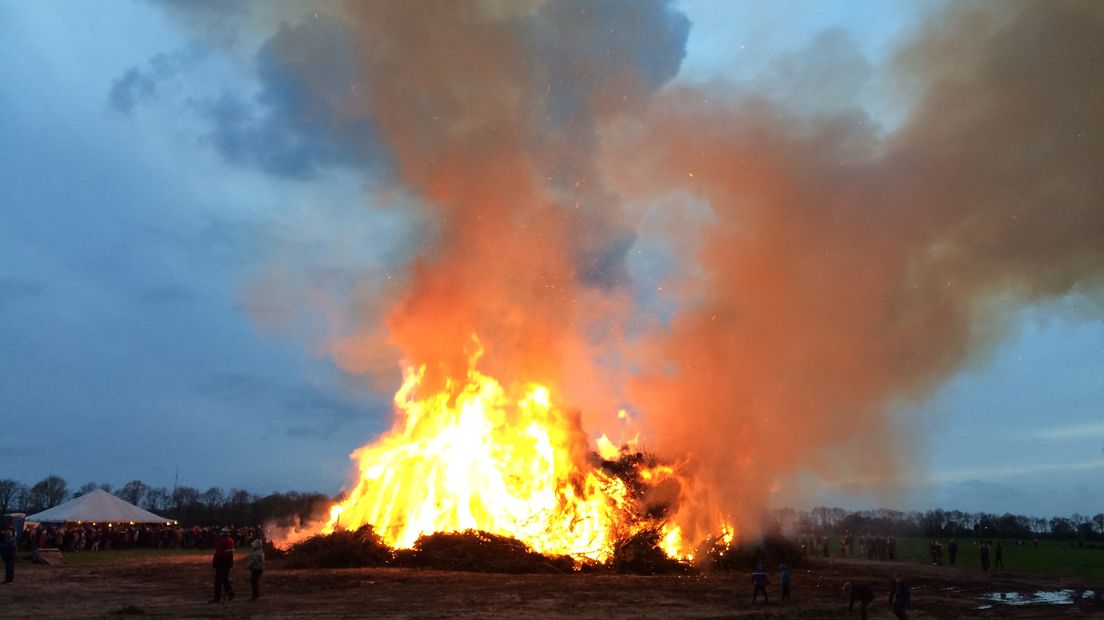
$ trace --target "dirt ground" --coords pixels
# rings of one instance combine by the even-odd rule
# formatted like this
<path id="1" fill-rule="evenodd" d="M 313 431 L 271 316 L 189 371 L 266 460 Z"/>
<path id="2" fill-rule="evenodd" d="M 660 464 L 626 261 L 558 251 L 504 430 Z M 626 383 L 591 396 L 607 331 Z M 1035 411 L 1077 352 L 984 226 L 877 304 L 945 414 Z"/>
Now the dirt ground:
<path id="1" fill-rule="evenodd" d="M 399 569 L 290 570 L 273 561 L 262 578 L 262 598 L 250 601 L 248 575 L 241 555 L 231 576 L 237 593 L 233 601 L 210 605 L 213 572 L 206 557 L 176 556 L 149 560 L 127 560 L 94 566 L 45 566 L 19 563 L 14 584 L 0 586 L 0 618 L 115 618 L 128 615 L 163 618 L 441 618 L 560 618 L 608 620 L 620 618 L 859 618 L 858 609 L 849 614 L 841 589 L 846 580 L 872 585 L 879 594 L 869 608 L 870 618 L 892 618 L 885 591 L 895 571 L 913 585 L 913 600 L 909 618 L 1051 618 L 1086 615 L 1104 617 L 1104 607 L 1081 595 L 1094 585 L 1006 573 L 985 574 L 971 569 L 846 560 L 820 560 L 793 572 L 792 601 L 779 604 L 776 573 L 772 575 L 769 604 L 751 602 L 750 572 L 689 576 L 641 576 L 590 574 L 540 575 L 506 575 Z M 1013 604 L 1035 599 L 1037 591 L 1074 604 Z"/>

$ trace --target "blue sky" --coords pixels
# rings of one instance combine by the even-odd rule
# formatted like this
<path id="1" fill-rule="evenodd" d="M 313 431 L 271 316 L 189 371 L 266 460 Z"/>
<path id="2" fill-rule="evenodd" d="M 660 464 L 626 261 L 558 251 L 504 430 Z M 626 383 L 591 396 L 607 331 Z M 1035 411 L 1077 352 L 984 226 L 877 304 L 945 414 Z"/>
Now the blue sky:
<path id="1" fill-rule="evenodd" d="M 75 487 L 89 481 L 120 485 L 136 477 L 154 486 L 189 486 L 336 492 L 352 475 L 347 454 L 389 426 L 389 391 L 341 371 L 317 344 L 329 328 L 325 317 L 297 314 L 293 297 L 266 300 L 274 307 L 258 309 L 249 288 L 283 261 L 309 265 L 310 279 L 288 283 L 288 289 L 308 296 L 313 286 L 345 287 L 349 271 L 371 270 L 383 278 L 406 258 L 425 223 L 396 211 L 361 209 L 365 194 L 374 191 L 387 156 L 326 141 L 273 143 L 264 118 L 239 118 L 257 111 L 248 104 L 281 85 L 254 58 L 276 24 L 236 31 L 197 29 L 157 2 L 92 3 L 0 0 L 0 386 L 0 477 L 31 483 L 55 473 Z M 1099 512 L 1104 505 L 1104 414 L 1104 328 L 1098 307 L 1073 297 L 1019 311 L 999 343 L 978 357 L 926 402 L 916 403 L 907 451 L 918 464 L 913 492 L 886 500 L 825 482 L 807 492 L 806 503 L 866 507 L 889 501 L 902 508 L 936 507 L 1043 515 Z M 888 130 L 899 122 L 908 103 L 893 99 L 884 82 L 891 50 L 938 3 L 818 2 L 683 2 L 692 26 L 678 81 L 698 83 L 723 78 L 773 96 L 786 97 L 793 81 L 819 77 L 801 75 L 793 57 L 820 44 L 853 46 L 853 60 L 813 106 L 861 105 Z M 295 115 L 294 106 L 268 112 Z M 363 141 L 372 142 L 372 128 L 364 127 Z"/>

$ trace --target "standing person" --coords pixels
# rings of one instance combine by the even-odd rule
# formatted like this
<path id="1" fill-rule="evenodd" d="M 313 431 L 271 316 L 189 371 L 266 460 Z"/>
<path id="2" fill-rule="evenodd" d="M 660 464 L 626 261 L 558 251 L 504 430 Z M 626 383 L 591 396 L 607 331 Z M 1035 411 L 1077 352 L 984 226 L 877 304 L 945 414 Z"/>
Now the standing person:
<path id="1" fill-rule="evenodd" d="M 3 560 L 5 577 L 3 583 L 8 584 L 13 583 L 14 575 L 14 570 L 17 548 L 17 542 L 13 530 L 6 527 L 0 535 L 0 554 Z"/>
<path id="2" fill-rule="evenodd" d="M 892 611 L 899 620 L 907 620 L 907 609 L 910 605 L 911 601 L 911 594 L 909 585 L 897 575 L 895 574 L 890 586 L 889 598 Z"/>
<path id="3" fill-rule="evenodd" d="M 848 610 L 850 613 L 853 609 L 856 600 L 860 603 L 860 616 L 861 620 L 868 620 L 867 608 L 874 597 L 874 593 L 868 586 L 862 585 L 854 585 L 847 581 L 843 587 L 843 593 L 850 593 L 850 600 Z"/>
<path id="4" fill-rule="evenodd" d="M 212 563 L 215 571 L 214 596 L 208 603 L 220 603 L 224 590 L 227 600 L 232 600 L 234 596 L 233 589 L 229 579 L 230 572 L 233 564 L 234 542 L 227 529 L 222 529 L 219 536 L 215 542 Z"/>
<path id="5" fill-rule="evenodd" d="M 263 572 L 265 560 L 263 549 L 263 544 L 260 538 L 255 538 L 252 543 L 252 552 L 250 553 L 248 567 L 250 571 L 250 580 L 252 591 L 252 599 L 256 599 L 260 597 L 260 590 L 259 585 L 261 576 Z"/>
<path id="6" fill-rule="evenodd" d="M 949 563 L 955 566 L 958 547 L 956 540 L 952 539 L 949 544 L 948 547 Z"/>
<path id="7" fill-rule="evenodd" d="M 1001 541 L 997 540 L 994 550 L 994 568 L 1004 568 L 1003 555 L 1003 547 Z"/>
<path id="8" fill-rule="evenodd" d="M 982 571 L 987 571 L 989 568 L 989 547 L 987 541 L 982 541 L 980 547 L 979 553 Z"/>
<path id="9" fill-rule="evenodd" d="M 765 603 L 769 603 L 768 594 L 766 588 L 769 584 L 769 580 L 761 565 L 757 565 L 756 569 L 752 576 L 752 582 L 754 587 L 753 596 L 753 603 L 757 602 L 757 597 L 759 593 L 762 593 Z"/>
<path id="10" fill-rule="evenodd" d="M 784 563 L 779 566 L 781 590 L 781 602 L 784 603 L 788 601 L 790 594 L 790 570 L 787 564 Z"/>

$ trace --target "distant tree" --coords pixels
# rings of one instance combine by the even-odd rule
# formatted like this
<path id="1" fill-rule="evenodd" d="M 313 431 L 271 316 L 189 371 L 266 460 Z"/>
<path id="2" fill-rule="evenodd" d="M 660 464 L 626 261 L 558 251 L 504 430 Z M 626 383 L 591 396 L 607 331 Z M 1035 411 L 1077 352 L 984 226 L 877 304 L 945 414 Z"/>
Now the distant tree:
<path id="1" fill-rule="evenodd" d="M 249 507 L 256 498 L 246 490 L 238 489 L 231 489 L 227 501 L 227 517 L 230 523 L 241 525 L 248 519 Z"/>
<path id="2" fill-rule="evenodd" d="M 74 498 L 82 496 L 95 490 L 99 488 L 97 484 L 93 482 L 87 482 L 77 489 L 73 494 Z"/>
<path id="3" fill-rule="evenodd" d="M 26 493 L 26 487 L 21 483 L 11 479 L 2 479 L 0 482 L 0 514 L 11 512 L 18 506 L 18 500 L 21 493 Z"/>
<path id="4" fill-rule="evenodd" d="M 1010 538 L 1024 538 L 1030 536 L 1030 520 L 1025 517 L 1006 513 L 997 520 L 996 525 L 997 535 L 1001 537 Z"/>
<path id="5" fill-rule="evenodd" d="M 816 527 L 820 531 L 827 531 L 831 525 L 829 521 L 830 511 L 831 510 L 826 507 L 819 506 L 812 509 L 811 514 Z"/>
<path id="6" fill-rule="evenodd" d="M 124 485 L 119 491 L 117 495 L 122 499 L 133 504 L 138 505 L 142 502 L 149 490 L 149 486 L 139 480 L 132 480 Z"/>
<path id="7" fill-rule="evenodd" d="M 27 513 L 34 513 L 41 509 L 36 506 L 34 495 L 31 490 L 31 488 L 25 485 L 21 485 L 16 500 L 16 505 L 20 511 Z"/>
<path id="8" fill-rule="evenodd" d="M 162 487 L 149 488 L 146 493 L 145 501 L 147 509 L 152 512 L 157 513 L 161 512 L 167 506 L 170 499 L 170 495 L 166 488 Z"/>
<path id="9" fill-rule="evenodd" d="M 1076 532 L 1075 527 L 1069 519 L 1062 517 L 1053 517 L 1050 521 L 1050 530 L 1052 535 L 1056 538 L 1064 539 L 1073 538 Z"/>
<path id="10" fill-rule="evenodd" d="M 1093 539 L 1093 526 L 1091 521 L 1086 521 L 1076 525 L 1078 539 L 1082 541 Z"/>
<path id="11" fill-rule="evenodd" d="M 1042 517 L 1038 517 L 1033 519 L 1033 529 L 1034 533 L 1039 534 L 1046 534 L 1049 530 L 1049 522 L 1046 518 Z"/>
<path id="12" fill-rule="evenodd" d="M 52 507 L 60 504 L 65 501 L 68 496 L 68 492 L 67 483 L 61 478 L 55 475 L 51 475 L 31 487 L 31 496 L 35 505 L 36 511 Z"/>
<path id="13" fill-rule="evenodd" d="M 193 487 L 184 486 L 175 488 L 171 495 L 171 499 L 174 505 L 173 517 L 183 523 L 190 524 L 194 524 L 200 500 L 200 492 Z"/>
<path id="14" fill-rule="evenodd" d="M 1104 534 L 1104 513 L 1098 513 L 1093 517 L 1093 521 L 1096 526 L 1098 533 Z"/>
<path id="15" fill-rule="evenodd" d="M 219 487 L 212 487 L 203 493 L 201 498 L 208 511 L 213 512 L 217 509 L 222 507 L 225 502 L 225 492 Z"/>
<path id="16" fill-rule="evenodd" d="M 114 486 L 109 483 L 103 483 L 99 485 L 99 488 L 109 493 L 113 493 L 113 487 Z"/>

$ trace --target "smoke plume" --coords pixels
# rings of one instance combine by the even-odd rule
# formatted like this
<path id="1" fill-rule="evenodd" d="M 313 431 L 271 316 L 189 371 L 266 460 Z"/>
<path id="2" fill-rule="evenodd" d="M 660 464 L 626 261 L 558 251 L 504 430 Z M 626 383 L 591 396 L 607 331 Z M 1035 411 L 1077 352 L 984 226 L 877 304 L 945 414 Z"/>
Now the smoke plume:
<path id="1" fill-rule="evenodd" d="M 541 381 L 582 414 L 588 431 L 613 427 L 616 409 L 627 402 L 644 426 L 649 448 L 688 465 L 711 491 L 698 498 L 709 510 L 681 514 L 688 527 L 717 509 L 751 530 L 779 480 L 805 470 L 835 481 L 855 477 L 890 487 L 909 443 L 896 436 L 894 416 L 923 398 L 992 341 L 1009 309 L 1038 300 L 1076 293 L 1100 301 L 1104 249 L 1104 7 L 1093 1 L 967 3 L 939 14 L 894 58 L 894 83 L 910 105 L 903 121 L 888 129 L 857 107 L 819 107 L 761 96 L 735 84 L 690 85 L 676 81 L 691 23 L 667 2 L 448 2 L 350 2 L 283 27 L 264 47 L 262 58 L 296 85 L 295 108 L 304 126 L 339 147 L 326 152 L 383 172 L 431 224 L 395 287 L 365 283 L 348 302 L 356 319 L 329 340 L 330 354 L 350 372 L 370 372 L 383 360 L 423 364 L 438 379 L 465 371 L 473 333 L 487 350 L 482 370 L 502 381 Z M 641 235 L 657 237 L 680 260 L 658 292 L 632 279 L 628 252 L 643 247 Z M 639 224 L 657 211 L 666 226 L 644 230 Z M 815 100 L 816 91 L 793 95 Z"/>

